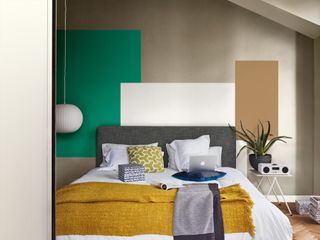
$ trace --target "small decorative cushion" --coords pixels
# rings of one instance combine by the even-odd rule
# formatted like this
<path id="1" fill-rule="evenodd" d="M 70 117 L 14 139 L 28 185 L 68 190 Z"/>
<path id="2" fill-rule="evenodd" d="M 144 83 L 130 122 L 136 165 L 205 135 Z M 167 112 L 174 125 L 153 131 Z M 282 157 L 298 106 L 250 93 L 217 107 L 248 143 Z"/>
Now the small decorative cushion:
<path id="1" fill-rule="evenodd" d="M 161 147 L 149 146 L 133 146 L 128 148 L 129 162 L 141 165 L 145 167 L 145 171 L 150 173 L 155 172 L 163 172 L 164 170 L 164 166 L 163 155 L 161 149 Z"/>
<path id="2" fill-rule="evenodd" d="M 184 181 L 191 181 L 200 182 L 207 181 L 216 180 L 225 176 L 227 174 L 224 172 L 217 171 L 211 170 L 203 170 L 199 171 L 183 172 L 179 172 L 171 176 Z"/>

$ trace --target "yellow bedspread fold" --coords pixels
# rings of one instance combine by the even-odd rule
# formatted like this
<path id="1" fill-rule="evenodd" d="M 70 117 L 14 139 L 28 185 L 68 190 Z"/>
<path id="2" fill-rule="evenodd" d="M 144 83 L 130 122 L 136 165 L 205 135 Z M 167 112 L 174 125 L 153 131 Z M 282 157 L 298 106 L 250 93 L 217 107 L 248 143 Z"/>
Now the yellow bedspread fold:
<path id="1" fill-rule="evenodd" d="M 129 236 L 147 234 L 172 235 L 173 230 L 172 228 L 174 203 L 177 190 L 173 189 L 168 191 L 164 191 L 158 188 L 152 186 L 128 184 L 91 182 L 69 185 L 57 191 L 56 198 L 56 229 L 57 235 L 102 235 Z M 221 205 L 223 214 L 225 233 L 244 232 L 249 232 L 253 237 L 254 229 L 251 216 L 252 202 L 247 192 L 241 189 L 239 185 L 234 185 L 220 189 L 221 197 Z"/>
<path id="2" fill-rule="evenodd" d="M 223 216 L 225 234 L 226 233 L 249 232 L 251 236 L 254 236 L 255 228 L 253 224 L 252 215 L 252 211 L 253 203 L 249 195 L 245 190 L 241 188 L 239 184 L 226 187 L 220 189 L 220 199 Z"/>

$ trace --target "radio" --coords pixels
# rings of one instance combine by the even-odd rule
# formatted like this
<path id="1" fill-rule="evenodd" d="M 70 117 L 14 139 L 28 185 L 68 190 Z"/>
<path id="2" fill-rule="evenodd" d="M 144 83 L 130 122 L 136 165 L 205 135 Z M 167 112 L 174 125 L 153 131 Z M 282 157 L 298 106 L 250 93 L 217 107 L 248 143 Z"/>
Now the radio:
<path id="1" fill-rule="evenodd" d="M 271 174 L 269 175 L 276 174 L 289 174 L 289 170 L 288 166 L 269 163 L 262 163 L 258 164 L 258 171 L 262 174 L 266 175 Z"/>

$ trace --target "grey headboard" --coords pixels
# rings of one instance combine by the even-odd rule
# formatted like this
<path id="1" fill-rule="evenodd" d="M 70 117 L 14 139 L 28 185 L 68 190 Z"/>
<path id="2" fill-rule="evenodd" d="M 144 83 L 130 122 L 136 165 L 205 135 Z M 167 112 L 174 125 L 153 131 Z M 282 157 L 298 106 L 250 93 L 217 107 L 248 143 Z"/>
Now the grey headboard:
<path id="1" fill-rule="evenodd" d="M 165 154 L 164 157 L 165 167 L 167 167 L 168 161 L 168 157 L 165 144 L 171 142 L 176 139 L 190 139 L 198 137 L 205 134 L 210 134 L 211 146 L 223 146 L 222 159 L 222 165 L 228 167 L 236 167 L 236 139 L 234 130 L 229 127 L 169 127 L 163 126 L 159 127 L 129 126 L 102 126 L 97 128 L 96 135 L 96 166 L 100 165 L 102 161 L 102 144 L 105 143 L 130 144 L 128 145 L 139 144 L 147 144 L 155 142 L 158 142 L 160 147 L 162 148 Z"/>

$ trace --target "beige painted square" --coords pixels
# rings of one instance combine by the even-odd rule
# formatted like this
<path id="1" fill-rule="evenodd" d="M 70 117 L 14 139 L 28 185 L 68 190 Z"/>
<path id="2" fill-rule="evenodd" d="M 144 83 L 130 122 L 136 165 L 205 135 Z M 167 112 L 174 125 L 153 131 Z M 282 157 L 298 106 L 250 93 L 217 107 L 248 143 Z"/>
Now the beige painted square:
<path id="1" fill-rule="evenodd" d="M 278 135 L 278 61 L 235 61 L 236 103 L 236 125 L 237 129 L 240 129 L 240 119 L 247 129 L 255 131 L 259 120 L 265 123 L 268 119 L 272 125 L 271 131 L 273 135 Z"/>

